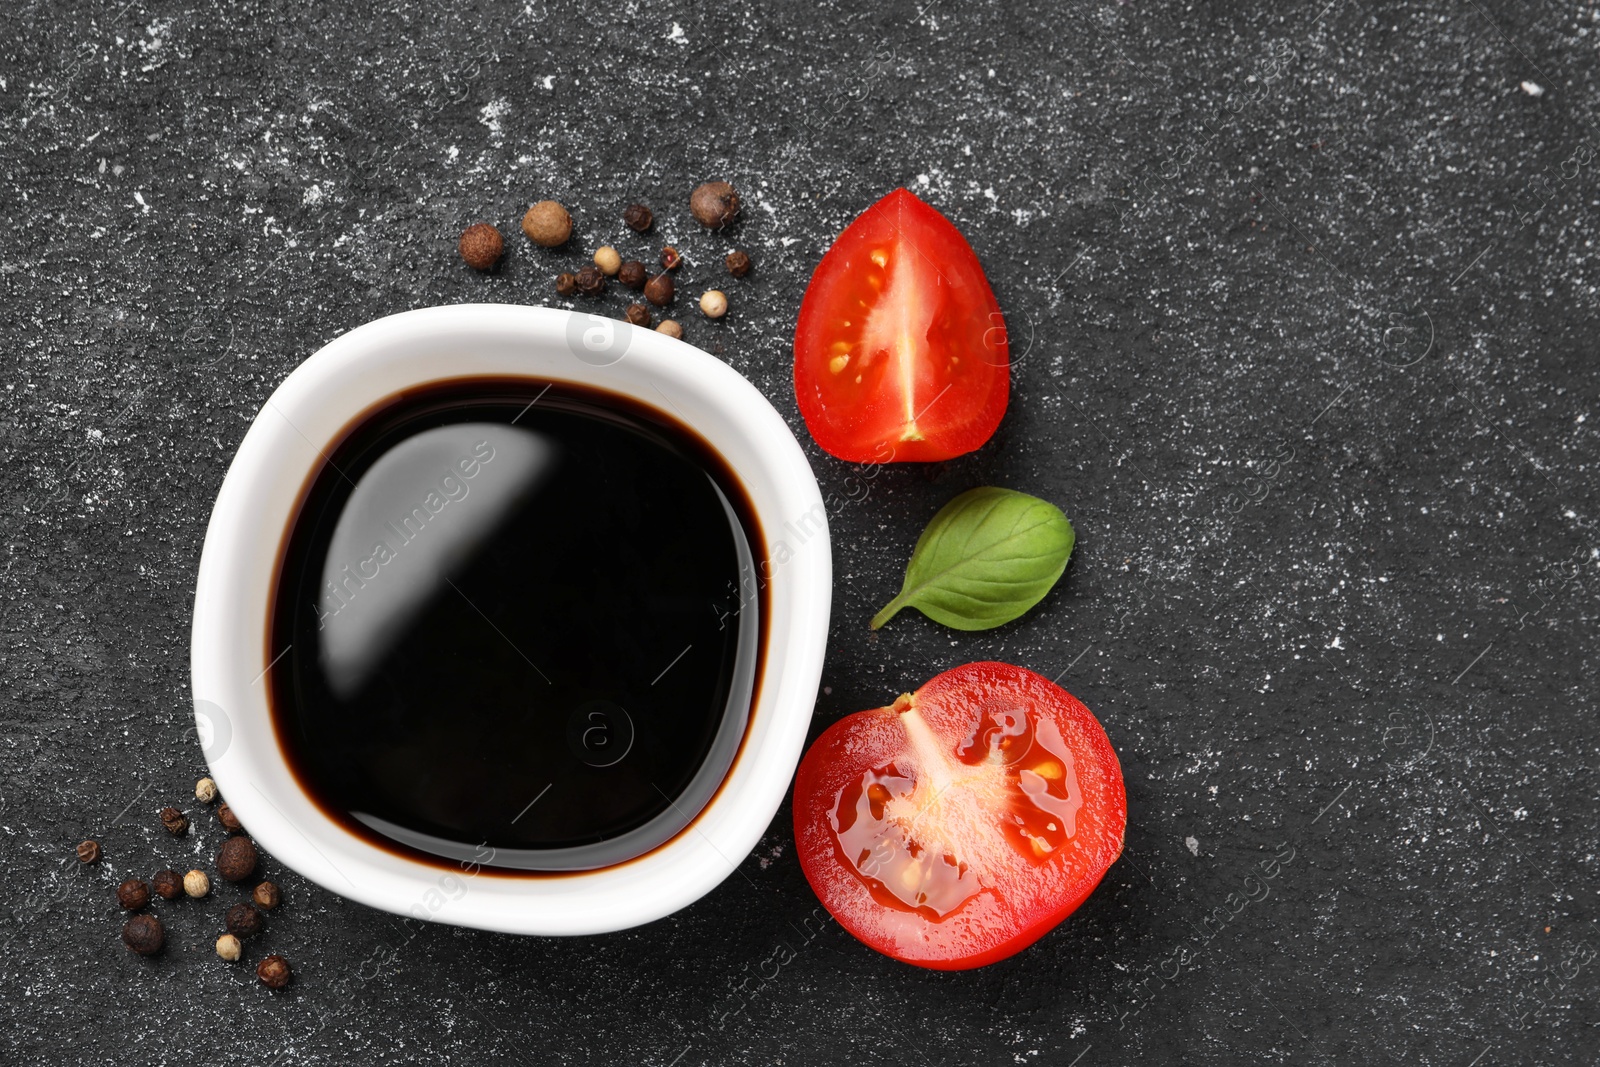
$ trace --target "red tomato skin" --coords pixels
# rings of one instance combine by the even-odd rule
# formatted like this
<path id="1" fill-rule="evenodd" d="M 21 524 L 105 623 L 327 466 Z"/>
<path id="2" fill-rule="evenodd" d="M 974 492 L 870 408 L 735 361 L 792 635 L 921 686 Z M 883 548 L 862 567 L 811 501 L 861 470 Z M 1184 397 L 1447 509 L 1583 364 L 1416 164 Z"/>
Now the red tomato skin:
<path id="1" fill-rule="evenodd" d="M 1009 399 L 1009 345 L 1003 317 L 978 258 L 960 231 L 942 214 L 902 187 L 886 195 L 850 224 L 819 262 L 803 299 L 795 334 L 795 385 L 798 406 L 813 437 L 823 449 L 841 460 L 862 463 L 943 461 L 976 450 L 989 440 L 1003 418 Z M 854 386 L 856 363 L 845 376 L 829 370 L 836 342 L 861 333 L 865 326 L 858 300 L 873 295 L 866 280 L 875 249 L 903 250 L 910 274 L 904 287 L 926 319 L 917 324 L 915 372 L 889 373 L 896 359 L 876 345 L 859 344 L 849 352 L 852 361 L 871 354 L 876 362 L 859 387 Z M 904 431 L 909 416 L 917 427 L 921 439 L 908 439 Z M 904 381 L 915 380 L 915 395 L 907 402 Z"/>
<path id="2" fill-rule="evenodd" d="M 1077 762 L 1097 772 L 1094 784 L 1094 827 L 1085 827 L 1084 834 L 1099 830 L 1076 875 L 1059 881 L 1054 897 L 1007 907 L 982 899 L 986 915 L 950 927 L 942 945 L 917 941 L 963 918 L 962 912 L 980 902 L 981 894 L 938 923 L 909 912 L 895 911 L 875 900 L 855 872 L 846 868 L 837 851 L 837 839 L 829 820 L 840 787 L 885 754 L 873 742 L 901 733 L 894 704 L 853 714 L 831 725 L 808 750 L 797 773 L 793 809 L 798 857 L 809 884 L 840 925 L 868 946 L 905 963 L 936 970 L 966 970 L 997 962 L 1024 950 L 1059 924 L 1086 900 L 1121 853 L 1125 833 L 1127 805 L 1120 764 L 1097 718 L 1075 698 L 1033 671 L 999 662 L 978 662 L 944 672 L 921 687 L 913 697 L 925 703 L 952 697 L 968 701 L 993 693 L 1024 694 L 1052 709 Z M 994 928 L 980 929 L 984 920 L 1002 923 Z"/>

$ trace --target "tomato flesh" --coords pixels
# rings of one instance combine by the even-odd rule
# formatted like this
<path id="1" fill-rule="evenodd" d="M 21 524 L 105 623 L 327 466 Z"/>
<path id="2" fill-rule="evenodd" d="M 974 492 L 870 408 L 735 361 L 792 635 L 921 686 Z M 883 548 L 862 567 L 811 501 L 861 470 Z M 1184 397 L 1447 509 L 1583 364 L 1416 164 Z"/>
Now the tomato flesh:
<path id="1" fill-rule="evenodd" d="M 869 946 L 902 961 L 936 969 L 968 969 L 1011 956 L 1050 931 L 1085 900 L 1121 852 L 1126 822 L 1126 798 L 1120 766 L 1102 727 L 1085 706 L 1043 677 L 1017 666 L 988 662 L 951 669 L 885 707 L 856 713 L 831 726 L 808 751 L 797 773 L 794 813 L 799 858 L 809 883 L 840 924 Z"/>
<path id="2" fill-rule="evenodd" d="M 1009 394 L 1009 349 L 1003 318 L 979 261 L 964 237 L 948 219 L 905 189 L 897 189 L 866 210 L 840 236 L 819 263 L 803 300 L 795 336 L 795 381 L 798 404 L 812 435 L 829 454 L 856 462 L 937 461 L 974 451 L 990 438 L 1003 417 Z"/>

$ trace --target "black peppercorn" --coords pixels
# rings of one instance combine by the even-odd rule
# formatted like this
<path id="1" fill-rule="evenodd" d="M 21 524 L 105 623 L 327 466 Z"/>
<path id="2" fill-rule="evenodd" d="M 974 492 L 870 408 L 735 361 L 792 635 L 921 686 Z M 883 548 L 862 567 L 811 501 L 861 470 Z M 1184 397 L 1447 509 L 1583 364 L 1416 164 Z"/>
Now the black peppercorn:
<path id="1" fill-rule="evenodd" d="M 631 204 L 624 210 L 623 217 L 625 224 L 636 232 L 642 233 L 648 231 L 653 223 L 653 214 L 647 206 L 640 204 Z"/>
<path id="2" fill-rule="evenodd" d="M 122 936 L 125 945 L 131 950 L 143 956 L 149 956 L 160 952 L 164 944 L 164 927 L 158 918 L 148 914 L 139 914 L 131 917 L 124 926 Z"/>
<path id="3" fill-rule="evenodd" d="M 596 266 L 586 266 L 577 273 L 575 281 L 577 291 L 581 294 L 587 296 L 594 296 L 603 292 L 605 287 L 605 276 Z"/>
<path id="4" fill-rule="evenodd" d="M 634 303 L 629 305 L 625 312 L 625 319 L 630 323 L 637 326 L 648 327 L 651 323 L 651 313 L 645 305 L 640 303 Z"/>
<path id="5" fill-rule="evenodd" d="M 260 982 L 269 988 L 275 990 L 284 988 L 289 982 L 291 978 L 290 966 L 285 958 L 279 955 L 270 955 L 262 960 L 257 967 L 257 975 Z"/>
<path id="6" fill-rule="evenodd" d="M 152 879 L 153 888 L 156 894 L 166 900 L 173 900 L 183 895 L 184 891 L 182 877 L 176 872 L 169 869 L 158 872 Z"/>
<path id="7" fill-rule="evenodd" d="M 752 267 L 752 262 L 748 254 L 742 250 L 736 250 L 725 256 L 725 267 L 734 278 L 741 278 L 747 275 Z"/>
<path id="8" fill-rule="evenodd" d="M 647 272 L 641 261 L 631 260 L 622 264 L 617 276 L 619 282 L 629 288 L 636 290 L 642 289 L 647 280 Z"/>
<path id="9" fill-rule="evenodd" d="M 672 276 L 667 273 L 662 273 L 651 279 L 645 287 L 644 294 L 649 301 L 658 307 L 663 307 L 672 301 L 675 287 Z"/>
<path id="10" fill-rule="evenodd" d="M 228 839 L 223 843 L 217 855 L 216 866 L 219 873 L 226 879 L 233 882 L 239 882 L 250 876 L 255 868 L 257 860 L 257 851 L 248 837 L 236 836 Z"/>
<path id="11" fill-rule="evenodd" d="M 190 824 L 188 818 L 179 810 L 170 806 L 162 809 L 158 815 L 165 829 L 174 836 L 180 836 L 188 830 Z"/>
<path id="12" fill-rule="evenodd" d="M 261 932 L 264 922 L 262 914 L 250 903 L 241 902 L 230 906 L 225 915 L 225 924 L 228 932 L 241 939 L 251 937 Z"/>
<path id="13" fill-rule="evenodd" d="M 560 296 L 569 297 L 575 294 L 577 290 L 577 276 L 570 272 L 564 272 L 557 276 L 555 284 L 556 290 Z"/>
<path id="14" fill-rule="evenodd" d="M 101 849 L 98 843 L 92 840 L 85 840 L 76 847 L 76 854 L 81 863 L 90 864 L 97 862 L 101 856 Z"/>
<path id="15" fill-rule="evenodd" d="M 267 910 L 278 908 L 281 898 L 280 891 L 276 885 L 269 881 L 263 881 L 257 885 L 253 891 L 252 896 L 256 905 Z"/>
<path id="16" fill-rule="evenodd" d="M 660 259 L 663 268 L 669 270 L 675 270 L 684 262 L 681 254 L 672 246 L 665 246 L 662 251 Z"/>
<path id="17" fill-rule="evenodd" d="M 117 899 L 120 906 L 128 911 L 137 911 L 146 907 L 149 902 L 150 893 L 148 885 L 140 879 L 128 879 L 121 883 L 117 890 Z"/>
<path id="18" fill-rule="evenodd" d="M 242 830 L 242 824 L 232 810 L 229 804 L 224 801 L 218 805 L 215 810 L 218 820 L 228 832 L 236 832 Z"/>

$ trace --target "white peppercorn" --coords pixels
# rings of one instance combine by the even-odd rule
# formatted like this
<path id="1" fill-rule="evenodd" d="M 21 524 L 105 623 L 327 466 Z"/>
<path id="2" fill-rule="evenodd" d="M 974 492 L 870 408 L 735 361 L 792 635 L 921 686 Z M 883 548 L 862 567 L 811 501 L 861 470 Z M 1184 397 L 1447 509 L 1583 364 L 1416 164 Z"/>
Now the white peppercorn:
<path id="1" fill-rule="evenodd" d="M 726 295 L 721 291 L 712 289 L 704 293 L 700 299 L 700 308 L 707 317 L 715 319 L 724 316 L 728 309 L 728 303 Z"/>

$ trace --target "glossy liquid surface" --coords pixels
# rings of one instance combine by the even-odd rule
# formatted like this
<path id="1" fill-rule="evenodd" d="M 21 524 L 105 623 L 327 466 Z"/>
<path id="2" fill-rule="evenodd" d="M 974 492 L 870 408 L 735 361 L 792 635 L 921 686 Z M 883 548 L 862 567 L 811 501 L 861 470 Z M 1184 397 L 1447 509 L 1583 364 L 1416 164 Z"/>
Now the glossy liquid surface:
<path id="1" fill-rule="evenodd" d="M 704 441 L 659 413 L 606 394 L 520 382 L 470 382 L 420 391 L 367 418 L 336 448 L 309 490 L 280 567 L 273 628 L 272 704 L 279 738 L 301 783 L 320 807 L 375 843 L 431 858 L 528 870 L 584 870 L 640 855 L 682 830 L 719 785 L 742 739 L 757 671 L 760 610 L 736 595 L 748 586 L 760 537 L 737 483 Z"/>

